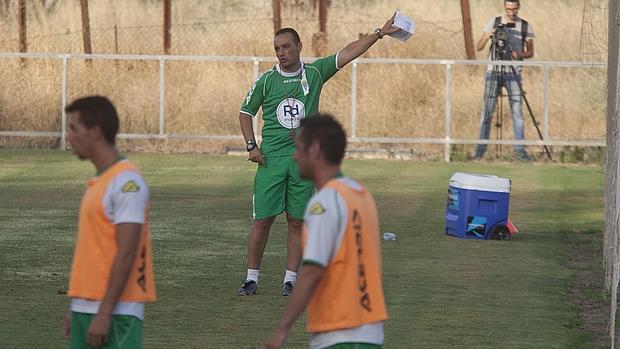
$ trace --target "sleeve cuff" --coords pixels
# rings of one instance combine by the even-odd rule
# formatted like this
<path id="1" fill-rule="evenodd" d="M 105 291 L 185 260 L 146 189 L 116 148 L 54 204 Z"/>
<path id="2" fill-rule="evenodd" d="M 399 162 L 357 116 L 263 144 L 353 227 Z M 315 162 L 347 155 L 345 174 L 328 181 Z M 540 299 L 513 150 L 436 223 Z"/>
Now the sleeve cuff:
<path id="1" fill-rule="evenodd" d="M 338 51 L 335 56 L 335 66 L 337 70 L 339 70 L 343 67 L 339 67 L 338 64 L 338 57 L 340 53 L 340 51 Z"/>

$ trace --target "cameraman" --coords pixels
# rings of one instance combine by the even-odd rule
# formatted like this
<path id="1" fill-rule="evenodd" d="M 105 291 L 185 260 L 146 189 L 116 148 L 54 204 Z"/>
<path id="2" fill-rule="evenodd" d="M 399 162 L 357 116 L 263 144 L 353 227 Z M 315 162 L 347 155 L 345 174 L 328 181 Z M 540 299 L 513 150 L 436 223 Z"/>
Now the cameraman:
<path id="1" fill-rule="evenodd" d="M 520 5 L 519 0 L 504 0 L 505 15 L 491 18 L 485 27 L 482 35 L 476 46 L 477 51 L 483 50 L 490 39 L 492 39 L 490 54 L 490 60 L 521 60 L 532 57 L 534 53 L 534 45 L 533 41 L 534 35 L 531 25 L 526 21 L 518 16 Z M 524 140 L 524 125 L 522 113 L 522 95 L 517 81 L 521 82 L 521 66 L 514 70 L 509 67 L 490 65 L 487 70 L 485 80 L 484 105 L 480 125 L 480 139 L 488 139 L 489 135 L 492 116 L 495 110 L 499 89 L 504 86 L 508 92 L 510 106 L 513 123 L 514 140 Z M 515 145 L 514 148 L 518 159 L 526 161 L 530 159 L 523 145 Z M 475 159 L 481 159 L 486 151 L 486 144 L 477 144 L 475 151 Z"/>

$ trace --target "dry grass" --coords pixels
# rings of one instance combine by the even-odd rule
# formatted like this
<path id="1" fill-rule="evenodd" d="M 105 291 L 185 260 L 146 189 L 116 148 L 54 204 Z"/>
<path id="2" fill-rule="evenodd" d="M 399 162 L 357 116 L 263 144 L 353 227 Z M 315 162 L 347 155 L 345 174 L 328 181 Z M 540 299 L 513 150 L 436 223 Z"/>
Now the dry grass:
<path id="1" fill-rule="evenodd" d="M 313 43 L 312 37 L 318 30 L 318 11 L 309 0 L 291 0 L 282 8 L 283 25 L 297 28 L 305 44 L 303 54 L 309 56 L 334 52 L 358 36 L 382 24 L 395 8 L 417 19 L 418 26 L 415 38 L 404 44 L 391 39 L 380 41 L 364 57 L 463 59 L 464 54 L 459 1 L 448 0 L 394 1 L 346 0 L 334 1 L 329 13 L 328 36 L 324 46 Z M 444 71 L 442 66 L 386 65 L 360 65 L 358 72 L 358 136 L 442 137 L 444 128 Z M 251 63 L 169 62 L 166 69 L 166 133 L 238 135 L 238 108 L 253 79 Z M 271 1 L 221 1 L 175 0 L 173 6 L 172 54 L 272 56 Z M 86 94 L 98 93 L 110 96 L 120 110 L 123 132 L 157 133 L 159 124 L 158 62 L 136 62 L 94 61 L 90 66 L 81 61 L 72 61 L 69 67 L 68 95 L 70 99 Z M 0 74 L 4 87 L 0 92 L 0 130 L 31 131 L 53 131 L 60 129 L 60 61 L 29 60 L 25 65 L 14 59 L 2 59 Z M 550 135 L 554 138 L 584 139 L 603 138 L 605 133 L 605 71 L 601 69 L 558 68 L 551 71 Z M 93 51 L 102 53 L 159 54 L 162 46 L 161 5 L 159 1 L 90 0 Z M 521 15 L 529 20 L 536 33 L 536 60 L 580 60 L 579 46 L 582 2 L 564 0 L 549 2 L 524 1 Z M 29 51 L 46 52 L 80 52 L 81 46 L 79 2 L 59 0 L 49 9 L 44 9 L 38 1 L 28 2 Z M 454 71 L 453 113 L 452 138 L 476 138 L 482 100 L 484 67 L 457 66 Z M 326 85 L 320 109 L 336 114 L 348 128 L 351 124 L 351 69 L 346 67 Z M 526 68 L 525 88 L 538 120 L 542 122 L 543 110 L 542 69 Z M 471 0 L 474 40 L 479 37 L 485 22 L 501 10 L 501 0 Z M 15 8 L 11 7 L 0 16 L 0 26 L 6 34 L 0 41 L 0 50 L 13 51 L 17 50 Z M 512 138 L 510 117 L 506 117 L 503 132 L 506 139 Z M 174 151 L 175 143 L 155 146 L 155 150 Z M 536 133 L 528 119 L 526 137 L 536 139 Z M 273 63 L 263 63 L 259 70 L 267 70 Z M 477 59 L 484 59 L 485 52 L 480 52 Z M 557 23 L 576 23 L 572 27 Z M 204 150 L 197 143 L 196 150 Z M 552 12 L 554 21 L 548 19 Z"/>

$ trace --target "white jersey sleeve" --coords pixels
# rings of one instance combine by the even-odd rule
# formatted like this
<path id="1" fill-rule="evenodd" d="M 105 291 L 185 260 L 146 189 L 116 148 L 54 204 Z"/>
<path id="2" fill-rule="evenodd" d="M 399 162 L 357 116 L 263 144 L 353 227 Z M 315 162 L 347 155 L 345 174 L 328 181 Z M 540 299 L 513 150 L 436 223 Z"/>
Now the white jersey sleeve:
<path id="1" fill-rule="evenodd" d="M 113 224 L 130 223 L 144 224 L 146 208 L 148 204 L 149 192 L 148 187 L 146 183 L 139 173 L 127 170 L 120 173 L 113 179 L 107 189 L 103 199 L 104 210 L 107 217 Z"/>
<path id="2" fill-rule="evenodd" d="M 303 253 L 303 263 L 308 263 L 315 264 L 326 267 L 339 249 L 345 232 L 348 212 L 346 203 L 339 193 L 335 190 L 330 188 L 325 188 L 317 193 L 310 201 L 307 207 L 304 219 L 304 223 L 306 230 L 306 241 Z"/>

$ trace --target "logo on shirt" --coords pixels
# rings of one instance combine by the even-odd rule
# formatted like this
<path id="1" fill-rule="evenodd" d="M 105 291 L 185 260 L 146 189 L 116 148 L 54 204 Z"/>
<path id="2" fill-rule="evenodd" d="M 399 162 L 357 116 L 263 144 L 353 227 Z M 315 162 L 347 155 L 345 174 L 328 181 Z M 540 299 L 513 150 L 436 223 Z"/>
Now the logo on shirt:
<path id="1" fill-rule="evenodd" d="M 289 129 L 293 129 L 299 127 L 301 121 L 305 116 L 305 108 L 304 104 L 300 101 L 294 98 L 284 98 L 280 103 L 277 108 L 276 113 L 277 118 L 280 124 L 284 127 Z"/>
<path id="2" fill-rule="evenodd" d="M 257 83 L 260 78 L 259 76 L 254 82 L 251 87 L 245 98 L 245 105 L 247 105 L 249 104 L 253 93 L 256 87 Z"/>
<path id="3" fill-rule="evenodd" d="M 362 307 L 368 312 L 372 312 L 370 299 L 368 287 L 368 282 L 365 276 L 366 274 L 366 269 L 363 263 L 363 255 L 362 224 L 362 219 L 357 209 L 353 209 L 353 215 L 352 220 L 355 233 L 357 249 L 358 261 L 358 287 L 360 294 L 359 302 Z"/>
<path id="4" fill-rule="evenodd" d="M 310 209 L 309 211 L 311 215 L 321 215 L 326 212 L 326 209 L 319 203 L 315 203 Z"/>
<path id="5" fill-rule="evenodd" d="M 123 193 L 135 192 L 139 192 L 140 188 L 139 187 L 134 181 L 130 180 L 125 184 L 123 185 L 122 190 Z"/>
<path id="6" fill-rule="evenodd" d="M 292 78 L 288 79 L 285 79 L 284 78 L 283 83 L 288 83 L 299 82 L 302 80 L 299 78 Z"/>

